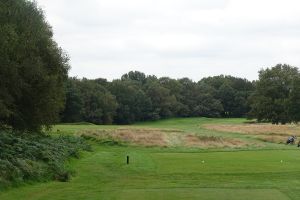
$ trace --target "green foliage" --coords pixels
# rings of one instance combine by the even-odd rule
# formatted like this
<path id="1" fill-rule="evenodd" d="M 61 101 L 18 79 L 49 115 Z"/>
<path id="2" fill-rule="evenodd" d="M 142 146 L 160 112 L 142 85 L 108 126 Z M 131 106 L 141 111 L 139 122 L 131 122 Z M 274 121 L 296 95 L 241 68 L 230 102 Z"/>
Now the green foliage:
<path id="1" fill-rule="evenodd" d="M 0 97 L 0 124 L 6 124 L 18 130 L 40 130 L 44 124 L 47 128 L 58 119 L 58 115 L 64 104 L 64 95 L 65 91 L 63 85 L 64 82 L 67 77 L 68 65 L 68 58 L 62 50 L 52 38 L 53 34 L 51 28 L 45 19 L 42 11 L 37 6 L 35 2 L 24 0 L 2 0 L 0 3 Z"/>
<path id="2" fill-rule="evenodd" d="M 292 83 L 292 87 L 289 98 L 288 103 L 289 107 L 288 108 L 288 112 L 290 115 L 291 119 L 295 122 L 299 122 L 300 120 L 300 76 L 296 76 L 298 77 L 295 77 Z"/>
<path id="3" fill-rule="evenodd" d="M 66 104 L 64 112 L 62 114 L 62 121 L 67 123 L 74 122 L 79 122 L 84 121 L 96 124 L 111 124 L 115 115 L 117 106 L 116 98 L 101 84 L 100 80 L 89 80 L 85 79 L 81 80 L 74 78 L 70 78 L 67 83 L 66 92 Z"/>
<path id="4" fill-rule="evenodd" d="M 170 90 L 160 85 L 159 82 L 148 81 L 145 85 L 145 91 L 147 95 L 151 100 L 153 108 L 153 116 L 160 116 L 156 118 L 164 118 L 174 116 L 174 113 L 176 113 L 176 107 L 177 101 L 175 96 L 170 94 Z"/>
<path id="5" fill-rule="evenodd" d="M 100 124 L 108 124 L 112 123 L 121 124 L 131 124 L 137 121 L 155 120 L 163 118 L 176 117 L 236 117 L 245 116 L 249 109 L 247 102 L 249 96 L 253 90 L 253 84 L 247 80 L 228 76 L 224 76 L 210 77 L 202 80 L 197 83 L 187 78 L 178 79 L 178 80 L 167 77 L 158 78 L 154 76 L 146 76 L 143 72 L 131 71 L 118 79 L 110 82 L 105 79 L 100 78 L 93 80 L 70 78 L 66 88 L 67 97 L 65 110 L 62 115 L 62 122 L 79 122 L 83 120 L 93 123 Z"/>
<path id="6" fill-rule="evenodd" d="M 210 86 L 216 90 L 210 94 L 219 101 L 221 102 L 223 109 L 221 113 L 221 117 L 243 117 L 251 110 L 247 103 L 249 96 L 253 93 L 254 89 L 254 84 L 249 81 L 245 79 L 230 76 L 226 76 L 220 75 L 222 76 L 218 76 L 205 78 L 198 83 L 204 83 Z"/>
<path id="7" fill-rule="evenodd" d="M 146 75 L 144 73 L 137 71 L 130 71 L 129 73 L 125 74 L 121 77 L 121 80 L 128 80 L 135 81 L 141 83 L 145 83 L 146 79 Z"/>
<path id="8" fill-rule="evenodd" d="M 79 122 L 83 120 L 83 116 L 81 114 L 83 107 L 83 100 L 81 92 L 76 79 L 74 78 L 72 78 L 68 80 L 66 86 L 66 103 L 64 111 L 62 115 L 62 121 L 67 122 Z"/>
<path id="9" fill-rule="evenodd" d="M 275 124 L 282 123 L 282 124 L 294 122 L 298 122 L 300 120 L 299 116 L 300 108 L 299 104 L 300 98 L 300 88 L 299 86 L 300 74 L 297 68 L 284 64 L 285 65 L 279 64 L 274 67 L 270 69 L 268 68 L 259 72 L 259 79 L 256 83 L 256 89 L 252 96 L 250 101 L 252 109 L 249 115 L 258 119 L 258 121 L 269 121 Z"/>
<path id="10" fill-rule="evenodd" d="M 90 147 L 87 145 L 83 139 L 69 136 L 52 137 L 40 135 L 19 135 L 15 133 L 7 131 L 1 131 L 0 136 L 0 188 L 21 184 L 28 181 L 41 181 L 52 180 L 67 181 L 70 177 L 70 171 L 65 167 L 64 163 L 71 157 L 79 158 L 79 150 L 89 150 Z"/>
<path id="11" fill-rule="evenodd" d="M 148 113 L 152 108 L 151 102 L 139 85 L 127 79 L 122 81 L 120 80 L 115 80 L 110 84 L 109 89 L 114 96 L 115 94 L 118 104 L 117 113 L 115 117 L 115 122 L 119 124 L 128 124 L 132 123 L 136 121 L 142 121 L 148 118 Z"/>
<path id="12" fill-rule="evenodd" d="M 276 67 L 260 71 L 260 77 L 259 81 L 253 82 L 243 79 L 230 76 L 218 76 L 205 78 L 197 83 L 187 78 L 177 79 L 172 79 L 168 77 L 157 78 L 154 76 L 147 76 L 140 72 L 130 72 L 122 76 L 122 78 L 110 82 L 105 79 L 87 80 L 70 79 L 69 81 L 74 81 L 81 85 L 85 82 L 89 82 L 90 86 L 80 90 L 80 94 L 77 95 L 78 91 L 67 86 L 67 99 L 64 122 L 77 122 L 83 120 L 88 120 L 88 118 L 82 116 L 82 110 L 86 110 L 85 115 L 94 114 L 94 120 L 89 120 L 89 122 L 101 124 L 108 124 L 102 118 L 102 110 L 97 115 L 97 107 L 87 108 L 91 105 L 91 101 L 85 100 L 89 93 L 93 95 L 100 91 L 106 95 L 111 96 L 108 104 L 100 103 L 99 109 L 109 108 L 109 122 L 119 124 L 131 124 L 137 121 L 154 120 L 172 117 L 245 117 L 248 113 L 250 117 L 256 118 L 260 121 L 270 121 L 274 123 L 283 123 L 298 122 L 300 119 L 300 76 L 297 68 L 294 68 L 287 65 L 277 65 Z M 98 103 L 105 98 L 99 95 Z M 81 100 L 87 102 L 86 104 L 80 104 Z M 76 105 L 81 105 L 80 110 Z"/>
<path id="13" fill-rule="evenodd" d="M 116 97 L 112 95 L 107 89 L 91 80 L 83 79 L 79 85 L 81 93 L 83 100 L 83 104 L 82 115 L 84 120 L 95 124 L 111 124 L 113 121 L 113 116 L 115 115 L 115 111 L 117 107 Z"/>

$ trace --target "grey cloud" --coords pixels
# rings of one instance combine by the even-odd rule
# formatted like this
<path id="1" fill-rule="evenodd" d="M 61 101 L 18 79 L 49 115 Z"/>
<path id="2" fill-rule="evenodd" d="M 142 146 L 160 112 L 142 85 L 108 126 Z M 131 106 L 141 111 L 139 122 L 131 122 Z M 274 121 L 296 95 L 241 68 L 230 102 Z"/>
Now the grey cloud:
<path id="1" fill-rule="evenodd" d="M 300 2 L 293 0 L 251 0 L 153 0 L 50 0 L 36 0 L 45 11 L 48 21 L 53 27 L 55 38 L 62 47 L 70 54 L 72 68 L 69 75 L 85 76 L 90 78 L 103 77 L 113 79 L 130 70 L 139 70 L 151 74 L 155 74 L 159 76 L 171 76 L 177 78 L 184 76 L 197 80 L 205 76 L 223 74 L 229 74 L 246 77 L 250 79 L 256 79 L 258 70 L 262 67 L 272 66 L 280 62 L 285 62 L 296 66 L 300 64 L 299 54 L 300 50 Z"/>

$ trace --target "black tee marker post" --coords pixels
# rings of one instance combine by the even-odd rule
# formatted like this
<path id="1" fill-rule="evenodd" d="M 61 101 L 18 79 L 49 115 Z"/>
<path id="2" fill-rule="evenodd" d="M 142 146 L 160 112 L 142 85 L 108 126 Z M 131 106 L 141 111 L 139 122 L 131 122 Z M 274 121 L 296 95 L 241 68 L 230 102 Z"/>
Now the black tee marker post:
<path id="1" fill-rule="evenodd" d="M 127 166 L 129 163 L 129 156 L 127 156 Z"/>

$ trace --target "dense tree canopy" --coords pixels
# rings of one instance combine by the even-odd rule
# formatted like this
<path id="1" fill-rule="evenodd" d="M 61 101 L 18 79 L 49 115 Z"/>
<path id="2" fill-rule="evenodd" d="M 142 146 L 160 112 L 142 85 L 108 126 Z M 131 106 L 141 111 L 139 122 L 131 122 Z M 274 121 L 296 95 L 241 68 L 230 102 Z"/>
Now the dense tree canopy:
<path id="1" fill-rule="evenodd" d="M 84 121 L 96 124 L 111 124 L 114 120 L 115 115 L 118 103 L 117 105 L 116 97 L 109 92 L 99 81 L 99 79 L 95 80 L 90 80 L 84 79 L 80 80 L 75 78 L 69 78 L 66 89 L 66 103 L 64 112 L 61 114 L 63 122 L 79 122 Z"/>
<path id="2" fill-rule="evenodd" d="M 249 112 L 250 108 L 248 104 L 247 105 L 247 100 L 254 90 L 254 86 L 253 83 L 245 79 L 230 76 L 226 76 L 220 75 L 222 76 L 209 77 L 202 80 L 199 82 L 204 82 L 216 90 L 212 94 L 216 99 L 220 101 L 223 107 L 223 111 L 221 113 L 221 117 L 243 117 Z"/>
<path id="3" fill-rule="evenodd" d="M 259 75 L 259 81 L 251 82 L 245 79 L 223 75 L 205 78 L 196 83 L 188 78 L 174 79 L 167 77 L 158 78 L 152 75 L 147 75 L 138 71 L 132 71 L 125 74 L 119 79 L 111 81 L 101 78 L 93 80 L 72 78 L 68 78 L 68 58 L 62 50 L 53 39 L 53 34 L 51 28 L 45 19 L 43 13 L 34 2 L 26 0 L 1 0 L 0 6 L 0 125 L 20 130 L 40 130 L 43 126 L 48 127 L 58 120 L 59 113 L 62 122 L 76 122 L 85 121 L 97 124 L 130 124 L 138 121 L 153 120 L 171 117 L 244 117 L 248 114 L 260 121 L 270 121 L 274 123 L 283 123 L 298 122 L 300 118 L 300 76 L 297 68 L 280 64 L 270 69 L 260 70 Z"/>
<path id="4" fill-rule="evenodd" d="M 22 0 L 1 0 L 0 3 L 0 97 L 0 124 L 5 124 L 19 130 L 39 130 L 43 125 L 49 127 L 58 117 L 59 111 L 63 108 L 64 102 L 65 90 L 63 84 L 67 77 L 68 65 L 68 58 L 53 39 L 53 35 L 50 25 L 46 22 L 42 12 L 34 2 Z"/>
<path id="5" fill-rule="evenodd" d="M 116 112 L 115 121 L 115 122 L 121 124 L 127 124 L 142 120 L 147 119 L 148 115 L 147 111 L 152 109 L 151 108 L 151 103 L 149 97 L 147 97 L 143 90 L 136 84 L 133 82 L 126 79 L 122 81 L 118 80 L 114 81 L 110 84 L 109 89 L 114 96 L 115 94 L 118 105 Z"/>
<path id="6" fill-rule="evenodd" d="M 187 78 L 178 79 L 174 79 L 167 77 L 158 78 L 154 76 L 148 76 L 141 72 L 136 71 L 132 71 L 123 75 L 121 78 L 110 82 L 102 78 L 92 80 L 69 78 L 67 86 L 67 101 L 65 110 L 62 115 L 62 121 L 67 122 L 86 121 L 99 124 L 107 124 L 111 123 L 124 124 L 130 124 L 137 121 L 154 120 L 163 118 L 174 117 L 245 117 L 249 109 L 247 102 L 249 96 L 254 88 L 252 83 L 246 80 L 229 76 L 222 76 L 210 77 L 202 80 L 197 83 Z M 87 101 L 90 95 L 94 95 L 98 92 L 103 93 L 91 103 L 91 100 Z M 90 87 L 85 87 L 81 89 L 86 82 L 89 82 Z M 110 115 L 105 117 L 112 120 L 102 120 L 103 115 Z M 102 114 L 102 111 L 108 109 L 110 111 Z M 103 101 L 104 96 L 110 101 Z M 90 106 L 95 104 L 98 102 L 96 107 Z M 93 117 L 87 117 L 90 113 Z"/>
<path id="7" fill-rule="evenodd" d="M 299 107 L 300 97 L 300 88 L 299 84 L 300 76 L 298 68 L 287 65 L 278 64 L 274 67 L 270 69 L 261 70 L 259 73 L 259 79 L 256 83 L 256 89 L 251 98 L 250 99 L 252 109 L 250 113 L 252 117 L 256 118 L 260 121 L 269 121 L 275 124 L 282 123 L 282 124 L 299 121 L 300 105 Z"/>
<path id="8" fill-rule="evenodd" d="M 167 77 L 158 78 L 154 76 L 148 76 L 141 72 L 136 71 L 127 73 L 120 78 L 111 82 L 101 78 L 93 80 L 81 80 L 69 78 L 69 82 L 76 81 L 79 85 L 87 81 L 97 89 L 92 90 L 91 88 L 79 89 L 67 87 L 67 103 L 62 120 L 66 122 L 83 120 L 100 124 L 114 123 L 121 124 L 129 124 L 137 121 L 152 120 L 171 117 L 245 117 L 247 116 L 258 119 L 258 121 L 269 121 L 275 123 L 283 123 L 298 122 L 300 118 L 300 76 L 297 68 L 286 65 L 278 65 L 270 69 L 268 68 L 259 72 L 259 81 L 251 82 L 245 79 L 225 75 L 204 78 L 197 83 L 187 78 L 178 79 L 174 79 Z M 83 103 L 89 90 L 93 95 L 100 91 L 108 96 L 110 104 L 99 103 L 97 108 L 89 109 L 90 103 Z M 96 121 L 83 116 L 97 111 L 97 109 L 106 110 L 109 106 L 109 120 L 100 120 Z M 95 119 L 105 115 L 103 114 L 95 115 Z M 103 96 L 97 100 L 100 102 Z M 81 111 L 87 109 L 86 113 Z"/>

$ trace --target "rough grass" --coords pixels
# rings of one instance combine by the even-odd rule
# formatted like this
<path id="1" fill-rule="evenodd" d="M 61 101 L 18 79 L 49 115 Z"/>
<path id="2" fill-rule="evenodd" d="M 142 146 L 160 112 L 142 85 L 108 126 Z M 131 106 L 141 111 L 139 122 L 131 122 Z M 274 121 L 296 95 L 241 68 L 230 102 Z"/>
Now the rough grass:
<path id="1" fill-rule="evenodd" d="M 115 144 L 128 144 L 144 146 L 148 147 L 151 146 L 167 146 L 167 143 L 165 138 L 167 133 L 162 130 L 156 129 L 139 129 L 119 128 L 121 129 L 109 130 L 88 130 L 80 132 L 78 134 L 83 137 L 97 140 L 103 143 L 110 141 L 115 142 Z"/>
<path id="2" fill-rule="evenodd" d="M 238 148 L 250 146 L 253 143 L 248 143 L 244 141 L 236 139 L 230 138 L 224 138 L 216 136 L 204 136 L 192 135 L 188 134 L 184 139 L 185 140 L 185 144 L 187 147 L 191 147 L 210 148 Z"/>
<path id="3" fill-rule="evenodd" d="M 300 126 L 296 125 L 282 125 L 262 124 L 206 124 L 208 125 L 204 125 L 204 127 L 210 129 L 220 131 L 232 132 L 248 134 L 256 134 L 254 135 L 267 134 L 283 136 L 295 135 L 300 136 Z"/>
<path id="4" fill-rule="evenodd" d="M 261 124 L 205 124 L 207 125 L 203 125 L 203 127 L 210 130 L 226 132 L 231 132 L 254 136 L 259 139 L 266 142 L 281 143 L 285 143 L 288 137 L 288 136 L 295 135 L 300 137 L 300 126 L 298 125 L 283 125 Z"/>
<path id="5" fill-rule="evenodd" d="M 109 144 L 114 145 L 131 145 L 149 147 L 184 147 L 205 148 L 237 148 L 246 147 L 254 143 L 252 143 L 232 138 L 224 138 L 220 136 L 210 136 L 193 134 L 189 133 L 185 133 L 184 131 L 173 129 L 144 128 L 117 128 L 119 129 L 107 130 L 87 130 L 78 132 L 77 135 L 81 136 L 85 138 L 95 140 L 101 143 Z"/>

